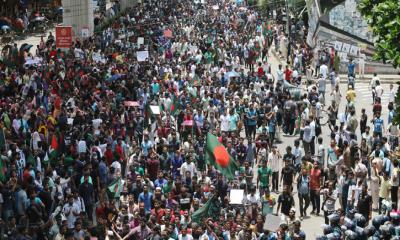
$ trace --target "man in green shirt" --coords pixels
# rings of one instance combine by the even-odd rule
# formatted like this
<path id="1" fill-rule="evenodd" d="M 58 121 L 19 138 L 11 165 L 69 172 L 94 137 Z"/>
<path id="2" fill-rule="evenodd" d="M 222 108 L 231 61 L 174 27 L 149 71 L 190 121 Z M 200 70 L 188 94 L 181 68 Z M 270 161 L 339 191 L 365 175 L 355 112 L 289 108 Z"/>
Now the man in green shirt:
<path id="1" fill-rule="evenodd" d="M 270 188 L 269 187 L 270 179 L 272 175 L 272 171 L 270 167 L 267 166 L 267 161 L 263 161 L 262 164 L 262 166 L 258 169 L 257 186 L 260 190 L 260 196 L 263 196 L 265 190 Z M 260 183 L 262 184 L 259 184 Z"/>

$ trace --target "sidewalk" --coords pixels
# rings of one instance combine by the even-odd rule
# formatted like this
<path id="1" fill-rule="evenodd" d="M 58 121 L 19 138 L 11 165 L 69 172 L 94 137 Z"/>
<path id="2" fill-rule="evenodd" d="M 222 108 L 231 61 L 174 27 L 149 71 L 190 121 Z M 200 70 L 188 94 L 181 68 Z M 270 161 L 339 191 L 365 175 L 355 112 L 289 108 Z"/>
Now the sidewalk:
<path id="1" fill-rule="evenodd" d="M 380 82 L 383 84 L 397 83 L 397 81 L 400 81 L 400 71 L 399 74 L 378 74 L 379 79 L 380 77 Z M 270 53 L 270 58 L 274 58 L 275 62 L 276 61 L 283 65 L 281 66 L 286 66 L 287 64 L 285 60 L 278 57 L 276 53 L 273 48 L 271 48 Z M 363 78 L 360 78 L 358 74 L 356 76 L 356 82 L 370 82 L 373 76 L 373 74 L 365 74 Z M 347 79 L 348 75 L 346 74 L 339 74 L 340 79 L 340 83 L 348 83 Z"/>

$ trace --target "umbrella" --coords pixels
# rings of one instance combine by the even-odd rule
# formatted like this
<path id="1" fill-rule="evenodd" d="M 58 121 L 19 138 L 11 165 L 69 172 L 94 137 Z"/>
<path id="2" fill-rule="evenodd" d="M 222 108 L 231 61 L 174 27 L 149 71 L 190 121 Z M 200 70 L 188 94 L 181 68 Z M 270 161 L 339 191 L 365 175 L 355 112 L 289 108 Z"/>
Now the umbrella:
<path id="1" fill-rule="evenodd" d="M 0 20 L 0 24 L 3 25 L 12 25 L 12 22 L 9 18 L 5 17 L 1 17 Z M 1 24 L 2 23 L 4 24 Z"/>
<path id="2" fill-rule="evenodd" d="M 1 29 L 4 31 L 10 30 L 11 29 L 10 26 L 6 25 L 2 25 L 4 26 L 1 26 Z"/>
<path id="3" fill-rule="evenodd" d="M 9 44 L 8 44 L 4 46 L 2 50 L 3 52 L 9 50 L 11 50 L 12 46 Z"/>
<path id="4" fill-rule="evenodd" d="M 21 45 L 20 50 L 21 51 L 29 51 L 32 46 L 33 48 L 33 45 L 24 43 L 24 44 Z"/>

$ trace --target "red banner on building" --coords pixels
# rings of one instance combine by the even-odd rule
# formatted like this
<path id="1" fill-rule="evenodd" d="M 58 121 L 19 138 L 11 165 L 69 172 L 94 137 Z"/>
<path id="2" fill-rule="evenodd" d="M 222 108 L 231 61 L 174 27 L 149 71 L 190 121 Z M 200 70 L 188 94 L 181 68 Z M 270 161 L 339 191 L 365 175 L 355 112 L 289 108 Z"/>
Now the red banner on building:
<path id="1" fill-rule="evenodd" d="M 56 26 L 56 47 L 59 48 L 70 48 L 72 44 L 72 27 L 70 26 Z"/>

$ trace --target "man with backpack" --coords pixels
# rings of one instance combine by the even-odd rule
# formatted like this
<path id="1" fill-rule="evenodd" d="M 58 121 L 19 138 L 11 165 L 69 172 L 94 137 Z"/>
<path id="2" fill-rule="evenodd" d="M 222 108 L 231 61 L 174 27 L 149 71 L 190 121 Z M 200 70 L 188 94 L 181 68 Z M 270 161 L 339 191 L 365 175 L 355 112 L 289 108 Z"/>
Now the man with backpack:
<path id="1" fill-rule="evenodd" d="M 310 178 L 307 169 L 303 168 L 302 171 L 297 180 L 297 186 L 298 194 L 300 209 L 300 218 L 302 221 L 304 217 L 307 217 L 307 210 L 309 206 L 310 202 Z"/>

